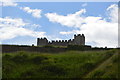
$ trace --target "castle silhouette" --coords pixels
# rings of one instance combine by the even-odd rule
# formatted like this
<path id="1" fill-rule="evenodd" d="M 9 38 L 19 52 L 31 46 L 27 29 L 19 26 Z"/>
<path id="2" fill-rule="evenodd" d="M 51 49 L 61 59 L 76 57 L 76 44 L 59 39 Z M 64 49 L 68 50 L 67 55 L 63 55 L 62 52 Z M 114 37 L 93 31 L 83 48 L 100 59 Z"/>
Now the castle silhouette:
<path id="1" fill-rule="evenodd" d="M 46 39 L 48 38 L 37 38 L 37 46 L 51 45 L 60 46 L 74 45 L 85 45 L 85 37 L 83 33 L 82 35 L 80 34 L 76 35 L 74 35 L 74 39 L 65 40 L 61 40 L 51 41 L 51 42 Z"/>

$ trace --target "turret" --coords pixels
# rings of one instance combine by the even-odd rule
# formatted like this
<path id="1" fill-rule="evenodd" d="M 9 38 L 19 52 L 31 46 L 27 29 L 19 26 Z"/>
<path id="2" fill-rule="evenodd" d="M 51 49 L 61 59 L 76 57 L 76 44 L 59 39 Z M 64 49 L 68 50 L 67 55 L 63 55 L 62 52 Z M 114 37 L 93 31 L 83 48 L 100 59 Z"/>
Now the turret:
<path id="1" fill-rule="evenodd" d="M 82 45 L 85 45 L 85 37 L 83 33 L 82 36 Z"/>
<path id="2" fill-rule="evenodd" d="M 82 36 L 83 37 L 85 37 L 83 33 Z"/>
<path id="3" fill-rule="evenodd" d="M 37 45 L 39 45 L 39 42 L 40 38 L 37 38 Z"/>
<path id="4" fill-rule="evenodd" d="M 37 46 L 41 46 L 46 45 L 48 44 L 48 40 L 44 37 L 45 38 L 37 38 Z"/>
<path id="5" fill-rule="evenodd" d="M 79 36 L 81 36 L 81 34 L 76 35 Z"/>
<path id="6" fill-rule="evenodd" d="M 76 37 L 76 33 L 74 36 L 74 40 Z"/>

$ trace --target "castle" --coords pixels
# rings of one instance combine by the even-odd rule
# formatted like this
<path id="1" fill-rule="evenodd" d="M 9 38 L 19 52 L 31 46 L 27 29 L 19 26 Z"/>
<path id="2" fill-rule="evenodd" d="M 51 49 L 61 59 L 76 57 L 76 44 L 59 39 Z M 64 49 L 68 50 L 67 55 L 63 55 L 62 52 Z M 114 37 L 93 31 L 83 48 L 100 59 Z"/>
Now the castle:
<path id="1" fill-rule="evenodd" d="M 82 35 L 80 34 L 76 35 L 74 35 L 74 39 L 65 40 L 61 40 L 57 41 L 59 40 L 53 41 L 51 41 L 51 42 L 46 39 L 48 38 L 37 38 L 37 46 L 51 45 L 60 46 L 74 45 L 85 45 L 85 37 L 83 33 Z"/>

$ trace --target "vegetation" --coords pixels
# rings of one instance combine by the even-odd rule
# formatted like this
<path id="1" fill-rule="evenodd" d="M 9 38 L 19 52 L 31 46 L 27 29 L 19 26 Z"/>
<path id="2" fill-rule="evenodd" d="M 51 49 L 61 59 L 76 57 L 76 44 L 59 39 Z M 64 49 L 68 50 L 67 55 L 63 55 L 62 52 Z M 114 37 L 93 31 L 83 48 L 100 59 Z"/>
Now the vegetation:
<path id="1" fill-rule="evenodd" d="M 3 74 L 3 78 L 94 78 L 118 78 L 117 75 L 117 67 L 116 67 L 118 62 L 116 56 L 116 50 L 107 50 L 105 51 L 70 51 L 53 54 L 51 53 L 42 53 L 24 52 L 24 51 L 13 53 L 3 53 Z M 105 65 L 105 60 L 106 61 L 107 61 L 106 63 L 110 65 Z M 103 62 L 104 64 L 102 64 Z"/>
<path id="2" fill-rule="evenodd" d="M 2 53 L 0 51 L 0 80 L 2 77 Z"/>
<path id="3" fill-rule="evenodd" d="M 105 61 L 99 66 L 94 70 L 89 73 L 86 77 L 87 78 L 91 77 L 92 78 L 118 78 L 119 77 L 118 74 L 119 70 L 118 69 L 118 64 L 119 62 L 118 57 L 118 53 L 115 54 L 111 57 Z"/>

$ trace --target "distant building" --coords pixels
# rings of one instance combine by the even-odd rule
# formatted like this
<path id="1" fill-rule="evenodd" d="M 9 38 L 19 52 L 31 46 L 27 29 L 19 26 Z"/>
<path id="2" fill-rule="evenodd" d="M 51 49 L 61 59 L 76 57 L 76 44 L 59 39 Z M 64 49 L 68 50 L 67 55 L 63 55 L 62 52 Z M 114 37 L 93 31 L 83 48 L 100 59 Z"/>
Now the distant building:
<path id="1" fill-rule="evenodd" d="M 74 39 L 65 40 L 61 40 L 51 41 L 51 42 L 46 39 L 48 38 L 37 38 L 37 46 L 51 45 L 60 46 L 74 45 L 85 45 L 85 37 L 83 33 L 82 35 L 80 34 L 76 35 L 74 35 Z"/>

